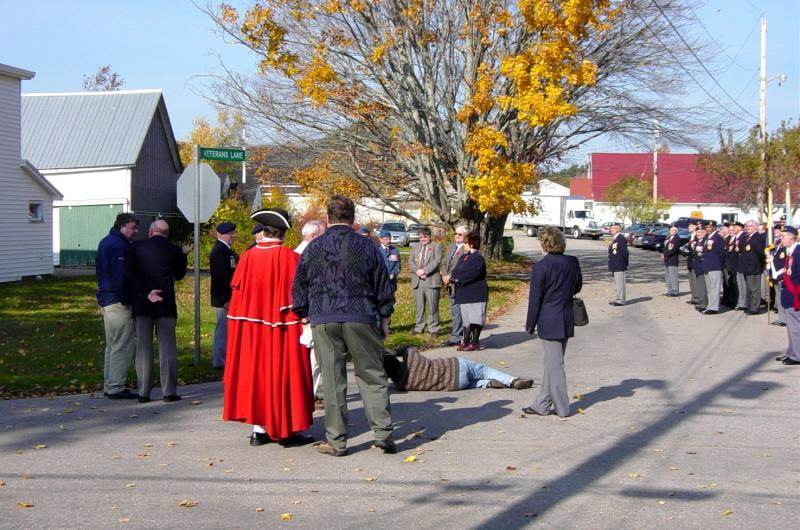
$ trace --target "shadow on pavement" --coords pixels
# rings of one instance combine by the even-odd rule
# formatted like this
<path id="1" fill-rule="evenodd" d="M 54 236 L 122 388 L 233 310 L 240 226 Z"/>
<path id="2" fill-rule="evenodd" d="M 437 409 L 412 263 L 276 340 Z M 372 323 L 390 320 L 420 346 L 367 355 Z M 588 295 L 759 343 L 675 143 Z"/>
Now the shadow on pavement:
<path id="1" fill-rule="evenodd" d="M 737 393 L 745 382 L 748 389 L 753 384 L 742 380 L 763 368 L 771 361 L 776 352 L 771 352 L 766 354 L 762 354 L 755 360 L 728 378 L 680 405 L 681 409 L 688 413 L 676 414 L 671 411 L 662 414 L 659 418 L 643 429 L 626 436 L 613 446 L 594 455 L 566 471 L 559 477 L 549 482 L 545 489 L 537 490 L 518 501 L 510 504 L 503 511 L 475 526 L 475 528 L 488 529 L 515 527 L 520 526 L 520 514 L 526 512 L 542 515 L 565 500 L 591 487 L 599 480 L 612 472 L 652 442 L 675 428 L 684 421 L 712 404 L 715 399 L 724 394 L 745 399 L 753 399 L 759 396 L 746 392 Z"/>
<path id="2" fill-rule="evenodd" d="M 572 403 L 573 413 L 579 408 L 586 410 L 595 404 L 619 398 L 633 397 L 636 389 L 647 387 L 660 390 L 666 387 L 666 382 L 663 380 L 653 380 L 627 379 L 616 385 L 602 387 L 581 396 L 581 399 Z"/>

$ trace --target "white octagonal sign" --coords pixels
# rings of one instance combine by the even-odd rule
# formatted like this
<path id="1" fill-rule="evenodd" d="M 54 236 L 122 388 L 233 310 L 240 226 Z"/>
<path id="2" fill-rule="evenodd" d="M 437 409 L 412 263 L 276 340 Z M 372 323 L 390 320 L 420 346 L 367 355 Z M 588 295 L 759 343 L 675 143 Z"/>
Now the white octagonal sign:
<path id="1" fill-rule="evenodd" d="M 198 221 L 202 223 L 207 222 L 219 205 L 220 199 L 220 179 L 210 166 L 205 163 L 200 163 L 200 204 Z M 177 206 L 189 222 L 195 223 L 195 163 L 191 163 L 184 171 L 177 181 Z"/>

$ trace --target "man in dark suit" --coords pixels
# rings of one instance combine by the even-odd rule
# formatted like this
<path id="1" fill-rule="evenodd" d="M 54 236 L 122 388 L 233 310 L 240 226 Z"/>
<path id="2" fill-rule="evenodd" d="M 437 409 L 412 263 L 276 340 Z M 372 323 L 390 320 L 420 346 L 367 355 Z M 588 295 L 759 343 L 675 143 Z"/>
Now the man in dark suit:
<path id="1" fill-rule="evenodd" d="M 454 268 L 463 252 L 463 248 L 464 236 L 470 231 L 467 226 L 461 225 L 456 227 L 455 232 L 455 241 L 446 251 L 443 261 L 443 283 L 448 290 L 451 303 L 450 307 L 452 323 L 450 337 L 441 346 L 450 346 L 460 344 L 463 340 L 463 324 L 460 305 L 455 302 L 455 291 L 453 287 L 450 283 L 450 276 Z"/>
<path id="2" fill-rule="evenodd" d="M 427 325 L 428 332 L 435 335 L 440 332 L 439 309 L 439 301 L 442 284 L 442 278 L 439 270 L 442 260 L 441 244 L 431 241 L 431 232 L 429 228 L 424 227 L 419 230 L 420 243 L 411 250 L 409 262 L 411 274 L 411 285 L 414 295 L 416 310 L 416 321 L 414 331 L 421 334 Z"/>
<path id="3" fill-rule="evenodd" d="M 228 222 L 222 222 L 216 227 L 217 240 L 209 256 L 210 272 L 211 278 L 210 282 L 211 306 L 215 309 L 216 322 L 213 345 L 213 352 L 212 363 L 215 368 L 223 370 L 225 365 L 226 355 L 225 356 L 227 337 L 227 310 L 232 294 L 230 285 L 238 260 L 238 256 L 231 246 L 235 238 L 236 232 L 235 224 Z"/>
<path id="4" fill-rule="evenodd" d="M 613 277 L 615 285 L 615 298 L 609 304 L 615 306 L 624 306 L 626 301 L 625 284 L 625 277 L 629 262 L 629 255 L 626 238 L 620 231 L 621 227 L 619 223 L 611 224 L 610 230 L 612 237 L 609 243 L 608 254 L 608 267 Z"/>
<path id="5" fill-rule="evenodd" d="M 761 302 L 761 280 L 765 265 L 765 250 L 766 242 L 764 236 L 758 232 L 755 221 L 748 221 L 745 225 L 745 234 L 742 238 L 740 245 L 740 252 L 738 262 L 738 269 L 744 276 L 746 288 L 746 295 L 745 299 L 746 313 L 752 315 L 758 314 Z"/>
<path id="6" fill-rule="evenodd" d="M 182 249 L 168 241 L 169 225 L 163 219 L 152 222 L 149 231 L 149 239 L 132 244 L 126 259 L 127 265 L 126 273 L 133 287 L 132 310 L 135 320 L 137 339 L 136 367 L 139 390 L 139 402 L 149 402 L 152 385 L 152 347 L 153 329 L 155 325 L 159 351 L 160 377 L 163 401 L 170 402 L 182 399 L 177 394 L 177 354 L 175 330 L 177 318 L 177 311 L 174 282 L 183 278 L 187 270 L 187 255 L 193 247 L 187 246 Z"/>
<path id="7" fill-rule="evenodd" d="M 705 273 L 705 277 L 707 296 L 707 307 L 703 314 L 718 314 L 720 305 L 720 295 L 722 288 L 722 281 L 725 253 L 725 241 L 716 229 L 716 225 L 710 222 L 707 226 L 708 237 L 707 235 L 704 245 L 703 258 L 703 268 Z"/>
<path id="8" fill-rule="evenodd" d="M 698 301 L 697 292 L 696 277 L 694 273 L 694 252 L 693 250 L 696 237 L 696 233 L 697 223 L 694 221 L 690 221 L 687 227 L 690 235 L 687 245 L 689 250 L 687 256 L 686 262 L 687 266 L 689 284 L 691 296 L 687 304 L 696 305 Z"/>
<path id="9" fill-rule="evenodd" d="M 666 296 L 674 297 L 679 295 L 679 278 L 678 271 L 680 247 L 680 239 L 678 235 L 678 228 L 674 225 L 669 228 L 669 234 L 664 243 L 662 254 L 662 260 L 665 266 L 665 281 L 667 289 Z"/>
<path id="10" fill-rule="evenodd" d="M 704 259 L 704 254 L 707 235 L 705 225 L 699 223 L 695 232 L 695 237 L 690 244 L 690 251 L 693 256 L 693 272 L 695 279 L 695 292 L 696 302 L 695 309 L 701 312 L 706 311 L 708 304 L 708 293 L 705 280 Z"/>

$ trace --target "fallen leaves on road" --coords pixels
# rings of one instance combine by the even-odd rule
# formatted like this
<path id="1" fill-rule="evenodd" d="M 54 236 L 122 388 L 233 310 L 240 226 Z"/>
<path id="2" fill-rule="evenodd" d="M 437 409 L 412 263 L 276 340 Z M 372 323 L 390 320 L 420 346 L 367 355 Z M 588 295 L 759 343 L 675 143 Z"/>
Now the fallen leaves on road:
<path id="1" fill-rule="evenodd" d="M 729 516 L 734 512 L 730 509 L 727 509 L 721 513 L 723 514 L 721 515 L 725 516 Z"/>
<path id="2" fill-rule="evenodd" d="M 47 445 L 45 444 L 39 444 L 35 446 L 36 451 L 37 450 L 39 450 L 47 448 Z"/>
<path id="3" fill-rule="evenodd" d="M 363 471 L 363 468 L 353 468 L 354 473 L 355 472 L 358 472 Z"/>
<path id="4" fill-rule="evenodd" d="M 506 469 L 506 471 L 512 472 L 517 470 L 517 468 L 513 466 L 508 466 L 504 469 Z"/>
<path id="5" fill-rule="evenodd" d="M 191 402 L 191 405 L 199 405 L 203 403 L 203 401 L 199 400 L 195 400 Z"/>
<path id="6" fill-rule="evenodd" d="M 294 505 L 298 505 L 302 504 L 302 501 L 300 500 L 294 500 L 296 501 L 291 501 L 291 504 Z"/>
<path id="7" fill-rule="evenodd" d="M 499 361 L 498 364 L 502 367 L 506 367 L 507 365 L 508 364 L 504 361 Z"/>
<path id="8" fill-rule="evenodd" d="M 0 481 L 0 487 L 4 487 L 6 486 L 6 482 L 1 480 Z"/>
<path id="9" fill-rule="evenodd" d="M 17 503 L 17 506 L 21 508 L 30 508 L 34 507 L 34 504 L 27 502 L 22 501 Z"/>
<path id="10" fill-rule="evenodd" d="M 523 513 L 523 516 L 527 518 L 532 518 L 537 516 L 537 514 L 532 512 L 527 512 Z"/>
<path id="11" fill-rule="evenodd" d="M 627 475 L 631 478 L 637 478 L 641 477 L 641 474 L 637 473 L 630 473 Z"/>
<path id="12" fill-rule="evenodd" d="M 265 511 L 264 508 L 260 507 L 259 507 L 254 510 L 257 512 L 263 512 Z"/>
<path id="13" fill-rule="evenodd" d="M 416 461 L 417 459 L 418 458 L 414 455 L 413 455 L 406 457 L 404 460 L 404 462 L 411 463 Z"/>
<path id="14" fill-rule="evenodd" d="M 572 397 L 577 400 L 582 400 L 583 396 L 581 393 L 577 393 Z"/>
<path id="15" fill-rule="evenodd" d="M 195 507 L 199 505 L 199 502 L 190 500 L 188 498 L 183 500 L 178 503 L 178 506 L 185 508 L 190 508 Z"/>
<path id="16" fill-rule="evenodd" d="M 119 517 L 118 522 L 122 523 L 126 523 L 130 522 L 131 519 L 128 517 L 123 517 L 125 518 L 120 518 Z"/>
<path id="17" fill-rule="evenodd" d="M 127 485 L 126 483 L 126 488 L 132 488 L 136 487 L 136 483 L 128 483 Z"/>
<path id="18" fill-rule="evenodd" d="M 150 448 L 152 447 L 152 443 L 145 443 L 144 446 L 146 448 Z"/>
<path id="19" fill-rule="evenodd" d="M 291 521 L 293 517 L 293 514 L 289 513 L 284 513 L 280 515 L 280 520 L 283 521 Z"/>
<path id="20" fill-rule="evenodd" d="M 581 415 L 585 414 L 585 413 L 584 409 L 580 408 L 577 409 L 578 414 L 582 414 Z"/>
<path id="21" fill-rule="evenodd" d="M 173 441 L 174 442 L 171 442 L 167 443 L 168 448 L 169 447 L 173 447 L 177 446 L 177 443 Z"/>
<path id="22" fill-rule="evenodd" d="M 146 453 L 141 453 L 137 455 L 142 458 L 150 457 L 151 455 L 150 453 L 144 452 Z"/>
<path id="23" fill-rule="evenodd" d="M 377 481 L 377 478 L 375 477 L 367 477 L 364 479 L 368 482 L 373 482 Z"/>

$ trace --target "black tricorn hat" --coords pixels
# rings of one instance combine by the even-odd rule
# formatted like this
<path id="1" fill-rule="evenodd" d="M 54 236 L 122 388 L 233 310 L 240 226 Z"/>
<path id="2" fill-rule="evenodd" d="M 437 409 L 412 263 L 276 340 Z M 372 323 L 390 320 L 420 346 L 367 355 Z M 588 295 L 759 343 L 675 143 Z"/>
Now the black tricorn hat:
<path id="1" fill-rule="evenodd" d="M 290 214 L 287 211 L 279 208 L 268 208 L 255 211 L 249 217 L 265 226 L 270 226 L 284 230 L 291 228 Z"/>

